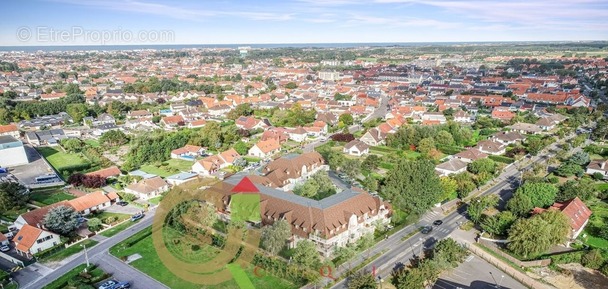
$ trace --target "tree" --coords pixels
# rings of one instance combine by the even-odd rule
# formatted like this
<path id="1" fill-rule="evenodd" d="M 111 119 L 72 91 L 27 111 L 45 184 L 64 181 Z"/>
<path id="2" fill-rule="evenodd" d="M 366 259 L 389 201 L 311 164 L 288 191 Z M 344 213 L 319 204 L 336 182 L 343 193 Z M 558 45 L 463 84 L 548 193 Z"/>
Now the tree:
<path id="1" fill-rule="evenodd" d="M 472 173 L 477 174 L 483 173 L 483 172 L 491 174 L 494 174 L 496 170 L 496 164 L 492 159 L 486 158 L 482 158 L 484 159 L 479 159 L 472 162 L 467 165 L 467 170 Z"/>
<path id="2" fill-rule="evenodd" d="M 598 180 L 602 180 L 604 179 L 604 175 L 603 174 L 599 172 L 596 172 L 592 174 L 593 179 L 600 181 Z"/>
<path id="3" fill-rule="evenodd" d="M 296 186 L 293 190 L 294 194 L 309 198 L 314 198 L 317 194 L 319 189 L 319 185 L 313 180 L 308 179 L 304 184 Z"/>
<path id="4" fill-rule="evenodd" d="M 291 229 L 289 223 L 286 221 L 281 219 L 273 223 L 271 226 L 267 226 L 263 228 L 261 238 L 261 246 L 266 250 L 272 254 L 277 255 L 283 248 L 286 244 L 287 239 L 291 236 Z"/>
<path id="5" fill-rule="evenodd" d="M 335 193 L 335 187 L 328 174 L 327 171 L 321 170 L 311 176 L 310 179 L 315 181 L 319 188 L 318 189 L 319 194 L 330 193 L 332 194 Z"/>
<path id="6" fill-rule="evenodd" d="M 294 89 L 298 87 L 296 83 L 294 82 L 290 82 L 286 84 L 285 87 L 287 89 Z"/>
<path id="7" fill-rule="evenodd" d="M 597 187 L 595 183 L 592 179 L 587 177 L 584 177 L 576 181 L 574 180 L 570 180 L 561 185 L 558 192 L 556 197 L 556 201 L 563 202 L 578 197 L 582 200 L 588 200 L 597 194 Z"/>
<path id="8" fill-rule="evenodd" d="M 438 241 L 433 249 L 433 258 L 434 260 L 437 256 L 441 256 L 454 267 L 461 263 L 466 258 L 468 254 L 466 249 L 461 245 L 451 238 L 446 238 Z"/>
<path id="9" fill-rule="evenodd" d="M 457 181 L 450 177 L 445 177 L 445 176 L 440 178 L 440 182 L 442 190 L 442 193 L 440 199 L 439 197 L 439 201 L 447 200 L 453 193 L 457 191 L 458 187 Z"/>
<path id="10" fill-rule="evenodd" d="M 525 258 L 535 257 L 545 252 L 553 245 L 563 242 L 566 238 L 570 229 L 569 219 L 559 210 L 548 210 L 540 214 L 535 215 L 527 219 L 520 219 L 514 223 L 509 231 L 508 244 L 508 248 L 516 254 Z"/>
<path id="11" fill-rule="evenodd" d="M 452 135 L 447 131 L 442 130 L 437 133 L 437 137 L 435 139 L 438 145 L 449 146 L 454 144 L 454 139 Z"/>
<path id="12" fill-rule="evenodd" d="M 373 275 L 368 272 L 363 272 L 359 271 L 354 273 L 350 276 L 348 278 L 348 283 L 347 288 L 350 289 L 376 289 L 377 287 L 376 281 Z"/>
<path id="13" fill-rule="evenodd" d="M 492 234 L 497 235 L 506 235 L 509 229 L 517 219 L 516 215 L 509 211 L 503 211 L 491 216 L 487 216 L 482 219 L 480 225 L 483 230 Z"/>
<path id="14" fill-rule="evenodd" d="M 25 187 L 18 183 L 12 182 L 2 182 L 0 185 L 0 211 L 5 212 L 22 207 L 29 201 L 30 197 L 30 192 Z"/>
<path id="15" fill-rule="evenodd" d="M 83 119 L 83 118 L 87 116 L 88 112 L 88 109 L 86 105 L 81 103 L 70 103 L 72 104 L 67 104 L 66 111 L 72 118 L 75 123 L 80 123 Z"/>
<path id="16" fill-rule="evenodd" d="M 433 138 L 432 137 L 430 138 L 425 138 L 421 140 L 420 141 L 417 147 L 417 150 L 421 153 L 425 155 L 429 153 L 432 149 L 435 149 L 435 142 Z"/>
<path id="17" fill-rule="evenodd" d="M 74 138 L 65 138 L 67 139 L 62 139 L 60 142 L 61 146 L 67 151 L 71 153 L 76 153 L 81 152 L 84 148 L 84 144 L 80 139 Z"/>
<path id="18" fill-rule="evenodd" d="M 75 230 L 79 225 L 79 221 L 80 215 L 71 207 L 62 205 L 57 207 L 50 209 L 43 219 L 43 223 L 46 228 L 51 231 L 57 233 L 61 235 L 67 235 Z"/>
<path id="19" fill-rule="evenodd" d="M 96 218 L 89 218 L 87 222 L 87 223 L 89 230 L 93 231 L 97 231 L 98 230 L 102 227 L 102 223 L 100 219 Z"/>
<path id="20" fill-rule="evenodd" d="M 519 187 L 511 200 L 507 203 L 507 208 L 517 215 L 522 216 L 527 214 L 535 207 L 544 208 L 554 203 L 557 195 L 558 190 L 554 185 L 546 183 L 536 183 L 526 182 L 523 186 Z M 529 199 L 527 201 L 521 199 Z"/>
<path id="21" fill-rule="evenodd" d="M 471 219 L 475 223 L 479 223 L 481 219 L 483 213 L 487 208 L 493 207 L 497 205 L 499 199 L 497 195 L 490 195 L 479 197 L 472 199 L 467 208 L 467 213 Z"/>
<path id="22" fill-rule="evenodd" d="M 339 116 L 339 122 L 342 122 L 344 125 L 349 126 L 353 124 L 354 122 L 353 116 L 349 113 L 344 113 Z"/>
<path id="23" fill-rule="evenodd" d="M 331 138 L 333 141 L 344 142 L 349 142 L 355 139 L 355 138 L 352 134 L 348 133 L 336 133 L 331 136 Z"/>
<path id="24" fill-rule="evenodd" d="M 605 260 L 600 249 L 593 249 L 584 255 L 583 255 L 581 259 L 581 264 L 586 267 L 589 268 L 597 270 L 601 267 Z"/>
<path id="25" fill-rule="evenodd" d="M 380 157 L 377 155 L 373 154 L 369 154 L 362 163 L 362 168 L 366 170 L 371 171 L 376 170 L 380 164 Z"/>
<path id="26" fill-rule="evenodd" d="M 81 173 L 76 173 L 71 175 L 68 179 L 68 183 L 69 183 L 74 186 L 83 186 L 87 188 L 97 188 L 102 187 L 106 185 L 106 178 L 102 176 L 98 175 L 85 175 Z"/>
<path id="27" fill-rule="evenodd" d="M 579 151 L 575 153 L 569 158 L 569 162 L 571 162 L 580 166 L 582 166 L 587 165 L 590 161 L 590 157 L 588 153 L 583 151 Z"/>
<path id="28" fill-rule="evenodd" d="M 292 258 L 294 263 L 301 266 L 305 268 L 316 268 L 320 261 L 320 257 L 317 251 L 316 247 L 312 241 L 306 240 L 301 240 L 296 246 L 294 250 Z"/>
<path id="29" fill-rule="evenodd" d="M 232 110 L 227 114 L 227 118 L 230 119 L 235 120 L 239 118 L 241 116 L 248 116 L 253 115 L 254 111 L 249 103 L 243 103 L 245 104 L 240 104 L 238 105 Z"/>
<path id="30" fill-rule="evenodd" d="M 465 172 L 451 176 L 456 182 L 457 184 L 457 191 L 458 197 L 462 199 L 468 196 L 469 193 L 476 188 L 476 184 L 474 183 L 472 174 L 468 172 Z"/>
<path id="31" fill-rule="evenodd" d="M 241 155 L 247 155 L 250 148 L 250 145 L 242 141 L 237 141 L 233 146 L 234 149 Z"/>
<path id="32" fill-rule="evenodd" d="M 99 139 L 100 144 L 107 147 L 114 147 L 123 145 L 127 143 L 128 143 L 129 139 L 126 134 L 119 130 L 110 130 L 110 131 L 103 133 Z"/>
<path id="33" fill-rule="evenodd" d="M 338 247 L 334 252 L 334 253 L 333 257 L 338 260 L 342 262 L 344 262 L 355 256 L 356 252 L 353 247 L 354 246 L 346 245 L 348 246 Z"/>
<path id="34" fill-rule="evenodd" d="M 555 170 L 555 174 L 559 176 L 565 177 L 569 177 L 575 175 L 580 176 L 584 174 L 584 171 L 580 165 L 568 161 L 568 162 L 563 163 Z"/>
<path id="35" fill-rule="evenodd" d="M 387 199 L 391 200 L 396 208 L 416 213 L 422 213 L 432 206 L 437 200 L 441 194 L 441 186 L 439 178 L 435 173 L 434 164 L 428 160 L 415 160 L 413 161 L 401 159 L 397 163 L 395 167 L 388 174 L 385 180 L 385 183 L 381 190 L 382 195 Z"/>
<path id="36" fill-rule="evenodd" d="M 355 159 L 345 158 L 343 162 L 340 170 L 350 177 L 354 179 L 359 175 L 361 166 L 361 162 L 359 160 Z"/>
<path id="37" fill-rule="evenodd" d="M 526 142 L 526 147 L 528 151 L 530 154 L 535 156 L 536 155 L 544 148 L 543 143 L 541 139 L 537 138 L 529 138 Z"/>

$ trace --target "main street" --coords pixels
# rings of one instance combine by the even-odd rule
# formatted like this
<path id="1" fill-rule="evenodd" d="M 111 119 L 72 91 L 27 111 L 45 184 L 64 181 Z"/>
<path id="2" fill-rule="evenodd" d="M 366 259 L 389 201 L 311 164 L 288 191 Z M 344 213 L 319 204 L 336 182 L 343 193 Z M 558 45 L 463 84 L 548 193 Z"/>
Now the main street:
<path id="1" fill-rule="evenodd" d="M 442 218 L 443 224 L 434 228 L 432 232 L 428 234 L 416 233 L 408 239 L 403 239 L 414 231 L 418 231 L 421 226 L 431 225 L 432 220 L 428 218 L 421 220 L 415 224 L 409 225 L 361 254 L 350 262 L 337 269 L 332 277 L 338 277 L 346 272 L 350 268 L 358 265 L 367 260 L 366 256 L 374 256 L 379 253 L 382 254 L 360 270 L 367 272 L 374 272 L 386 282 L 390 279 L 390 274 L 394 267 L 400 263 L 407 264 L 414 255 L 419 254 L 423 247 L 430 247 L 436 242 L 453 234 L 454 231 L 458 229 L 460 223 L 466 221 L 466 205 Z M 530 169 L 535 162 L 546 162 L 552 153 L 551 152 L 557 149 L 559 144 L 556 142 L 547 147 L 537 156 L 530 158 L 530 162 L 525 165 L 513 164 L 509 166 L 494 180 L 496 183 L 478 195 L 480 196 L 496 194 L 500 197 L 502 206 L 511 197 L 521 181 L 521 175 L 523 171 Z M 345 278 L 331 287 L 332 288 L 346 289 L 348 285 Z M 324 285 L 332 281 L 328 278 L 325 278 Z M 570 135 L 565 141 L 570 140 L 574 135 Z"/>

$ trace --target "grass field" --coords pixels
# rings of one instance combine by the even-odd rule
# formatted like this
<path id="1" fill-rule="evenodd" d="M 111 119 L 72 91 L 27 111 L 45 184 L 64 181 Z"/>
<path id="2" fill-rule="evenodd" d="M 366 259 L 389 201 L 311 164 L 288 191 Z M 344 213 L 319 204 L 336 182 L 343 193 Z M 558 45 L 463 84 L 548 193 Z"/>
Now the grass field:
<path id="1" fill-rule="evenodd" d="M 608 183 L 601 183 L 597 184 L 597 189 L 600 191 L 608 190 Z"/>
<path id="2" fill-rule="evenodd" d="M 164 177 L 170 176 L 182 172 L 187 172 L 191 171 L 191 168 L 194 162 L 185 160 L 175 159 L 171 159 L 159 165 L 152 165 L 150 164 L 141 166 L 141 170 L 147 173 L 154 174 L 159 176 Z"/>
<path id="3" fill-rule="evenodd" d="M 61 191 L 58 191 L 54 192 L 35 192 L 31 194 L 31 200 L 35 201 L 42 204 L 47 205 L 53 204 L 64 200 L 70 200 L 75 198 L 74 196 L 65 192 Z"/>
<path id="4" fill-rule="evenodd" d="M 68 153 L 64 152 L 61 148 L 43 147 L 37 147 L 38 152 L 55 168 L 55 170 L 61 173 L 66 169 L 77 166 L 84 166 L 91 163 L 88 160 L 79 154 L 72 153 Z"/>
<path id="5" fill-rule="evenodd" d="M 53 261 L 59 261 L 64 259 L 83 250 L 84 248 L 80 245 L 84 245 L 89 249 L 98 243 L 97 241 L 92 240 L 88 239 L 80 243 L 67 248 L 57 252 L 53 254 L 43 258 L 42 262 Z"/>
<path id="6" fill-rule="evenodd" d="M 143 257 L 129 264 L 131 265 L 171 288 L 190 289 L 240 289 L 234 279 L 214 286 L 210 285 L 204 285 L 191 283 L 181 279 L 173 274 L 161 261 L 153 244 L 151 235 L 144 238 L 130 247 L 124 249 L 124 244 L 128 243 L 129 239 L 111 248 L 109 252 L 118 257 L 128 256 L 137 253 Z M 248 277 L 256 288 L 289 289 L 294 289 L 299 287 L 284 280 L 268 275 L 261 277 L 257 277 L 253 272 L 253 268 L 249 268 L 244 271 Z M 177 253 L 191 253 L 192 249 L 187 247 L 179 248 L 177 246 L 173 248 L 169 247 L 170 252 Z M 211 257 L 211 249 L 200 248 L 198 251 L 204 251 L 198 255 L 203 259 Z M 167 238 L 178 237 L 168 232 Z M 130 238 L 137 238 L 141 234 L 136 234 Z M 178 258 L 187 260 L 188 256 Z M 179 251 L 179 249 L 186 249 L 186 251 Z M 147 232 L 152 228 L 146 228 Z"/>
<path id="7" fill-rule="evenodd" d="M 608 203 L 598 200 L 587 204 L 589 208 L 593 213 L 590 218 L 589 223 L 579 238 L 583 240 L 587 245 L 597 248 L 601 248 L 608 249 L 608 240 L 599 237 L 597 233 L 602 228 L 608 225 Z M 587 237 L 582 237 L 583 235 L 587 235 Z"/>
<path id="8" fill-rule="evenodd" d="M 95 148 L 100 147 L 100 144 L 98 140 L 90 139 L 83 141 L 88 145 Z"/>
<path id="9" fill-rule="evenodd" d="M 99 234 L 106 237 L 111 237 L 117 234 L 135 224 L 139 222 L 142 219 L 133 222 L 131 221 L 127 221 L 120 224 L 101 233 Z"/>
<path id="10" fill-rule="evenodd" d="M 128 214 L 116 213 L 115 213 L 103 211 L 100 213 L 98 213 L 94 215 L 90 215 L 89 217 L 94 217 L 99 219 L 102 221 L 109 217 L 114 217 L 117 223 L 118 222 L 131 218 L 130 217 L 132 216 Z"/>

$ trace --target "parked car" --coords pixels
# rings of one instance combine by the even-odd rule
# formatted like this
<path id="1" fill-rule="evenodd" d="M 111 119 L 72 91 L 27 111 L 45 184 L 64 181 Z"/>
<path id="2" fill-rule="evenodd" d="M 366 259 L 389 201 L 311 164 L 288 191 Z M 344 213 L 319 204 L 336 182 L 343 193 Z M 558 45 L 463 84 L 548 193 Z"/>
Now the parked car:
<path id="1" fill-rule="evenodd" d="M 144 217 L 145 215 L 142 213 L 138 213 L 134 215 L 132 215 L 131 220 L 132 221 L 136 221 Z"/>
<path id="2" fill-rule="evenodd" d="M 112 289 L 121 289 L 130 288 L 131 284 L 129 282 L 123 281 L 124 282 L 119 282 L 112 287 Z"/>
<path id="3" fill-rule="evenodd" d="M 433 222 L 433 226 L 434 225 L 438 226 L 442 224 L 444 222 L 441 220 L 436 220 Z"/>
<path id="4" fill-rule="evenodd" d="M 116 203 L 117 205 L 124 206 L 128 205 L 128 202 L 124 201 L 120 201 Z"/>
<path id="5" fill-rule="evenodd" d="M 2 252 L 6 252 L 10 251 L 10 247 L 8 245 L 4 245 L 0 247 L 0 251 Z"/>
<path id="6" fill-rule="evenodd" d="M 116 284 L 118 284 L 119 283 L 115 280 L 109 280 L 99 285 L 98 289 L 113 289 Z"/>

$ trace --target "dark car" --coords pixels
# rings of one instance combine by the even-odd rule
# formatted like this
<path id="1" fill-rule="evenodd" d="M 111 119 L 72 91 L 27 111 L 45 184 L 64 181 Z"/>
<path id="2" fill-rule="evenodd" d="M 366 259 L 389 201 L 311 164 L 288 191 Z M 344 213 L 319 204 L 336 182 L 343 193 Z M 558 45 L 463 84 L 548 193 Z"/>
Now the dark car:
<path id="1" fill-rule="evenodd" d="M 124 201 L 120 201 L 115 204 L 122 206 L 127 206 L 128 204 L 128 202 Z"/>
<path id="2" fill-rule="evenodd" d="M 131 220 L 132 221 L 136 221 L 144 217 L 144 214 L 142 213 L 136 213 L 138 214 L 132 215 Z"/>
<path id="3" fill-rule="evenodd" d="M 119 282 L 112 287 L 112 289 L 121 289 L 130 288 L 131 284 L 129 282 L 123 281 L 125 282 Z"/>
<path id="4" fill-rule="evenodd" d="M 444 223 L 443 222 L 442 220 L 435 220 L 433 223 L 433 225 L 438 226 Z"/>
<path id="5" fill-rule="evenodd" d="M 421 233 L 426 234 L 430 233 L 433 229 L 431 226 L 424 226 L 426 227 L 422 227 L 421 232 Z"/>

